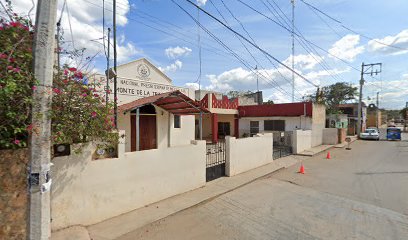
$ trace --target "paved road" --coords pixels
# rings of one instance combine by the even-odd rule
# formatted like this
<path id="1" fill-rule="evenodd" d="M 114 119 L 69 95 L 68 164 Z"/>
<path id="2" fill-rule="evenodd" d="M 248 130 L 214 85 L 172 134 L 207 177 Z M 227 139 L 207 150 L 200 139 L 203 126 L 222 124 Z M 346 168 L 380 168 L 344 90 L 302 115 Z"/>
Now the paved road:
<path id="1" fill-rule="evenodd" d="M 228 193 L 208 202 L 173 215 L 125 235 L 119 239 L 229 239 L 394 239 L 408 239 L 408 142 L 358 141 L 352 144 L 352 150 L 336 149 L 331 151 L 333 159 L 329 160 L 324 159 L 324 154 L 318 155 L 304 162 L 307 174 L 301 175 L 296 173 L 298 166 L 283 170 Z"/>

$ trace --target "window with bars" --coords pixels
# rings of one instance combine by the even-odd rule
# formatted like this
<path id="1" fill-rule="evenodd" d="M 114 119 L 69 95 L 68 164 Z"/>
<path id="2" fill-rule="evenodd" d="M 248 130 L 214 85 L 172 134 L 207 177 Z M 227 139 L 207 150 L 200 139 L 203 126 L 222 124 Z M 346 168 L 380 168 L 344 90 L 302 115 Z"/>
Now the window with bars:
<path id="1" fill-rule="evenodd" d="M 285 131 L 285 121 L 283 120 L 265 120 L 264 123 L 264 130 L 267 131 Z"/>
<path id="2" fill-rule="evenodd" d="M 251 138 L 252 136 L 257 134 L 258 132 L 259 134 L 259 121 L 250 121 L 250 134 Z"/>
<path id="3" fill-rule="evenodd" d="M 174 115 L 174 128 L 181 128 L 181 116 L 179 115 Z"/>

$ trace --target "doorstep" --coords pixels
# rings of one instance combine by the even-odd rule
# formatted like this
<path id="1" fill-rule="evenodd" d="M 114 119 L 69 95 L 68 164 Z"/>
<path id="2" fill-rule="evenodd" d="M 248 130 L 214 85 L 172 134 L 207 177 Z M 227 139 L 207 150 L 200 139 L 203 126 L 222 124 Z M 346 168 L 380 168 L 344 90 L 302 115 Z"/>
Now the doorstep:
<path id="1" fill-rule="evenodd" d="M 89 233 L 89 237 L 77 240 L 106 240 L 115 239 L 146 225 L 154 222 L 186 209 L 206 202 L 221 195 L 234 190 L 258 179 L 266 176 L 278 170 L 292 166 L 306 157 L 292 155 L 275 160 L 271 163 L 231 177 L 223 177 L 207 183 L 203 187 L 178 195 L 166 199 L 118 216 L 90 226 L 86 227 Z M 59 237 L 58 240 L 72 239 L 67 234 L 67 238 L 61 238 L 64 230 L 57 232 Z"/>

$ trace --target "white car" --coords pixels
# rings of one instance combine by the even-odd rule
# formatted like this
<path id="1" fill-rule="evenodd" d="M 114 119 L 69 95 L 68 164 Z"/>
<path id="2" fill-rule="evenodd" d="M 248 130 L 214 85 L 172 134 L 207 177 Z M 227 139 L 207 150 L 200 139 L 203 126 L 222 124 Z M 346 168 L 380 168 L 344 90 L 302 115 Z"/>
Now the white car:
<path id="1" fill-rule="evenodd" d="M 365 132 L 361 133 L 360 135 L 360 139 L 373 140 L 379 140 L 380 136 L 380 135 L 377 129 L 371 128 L 370 129 L 366 129 Z"/>

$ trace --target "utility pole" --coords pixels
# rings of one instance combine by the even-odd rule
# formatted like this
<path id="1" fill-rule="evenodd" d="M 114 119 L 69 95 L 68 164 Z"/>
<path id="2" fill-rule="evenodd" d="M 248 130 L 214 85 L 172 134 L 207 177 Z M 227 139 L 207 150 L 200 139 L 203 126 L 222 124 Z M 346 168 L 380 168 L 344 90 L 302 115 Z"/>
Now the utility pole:
<path id="1" fill-rule="evenodd" d="M 59 42 L 60 38 L 60 26 L 61 22 L 59 20 L 57 23 L 57 33 L 56 37 L 57 47 L 57 70 L 58 74 L 60 70 L 60 40 Z"/>
<path id="2" fill-rule="evenodd" d="M 258 70 L 257 66 L 256 64 L 255 70 L 256 70 L 257 84 L 257 94 L 259 91 L 259 83 Z"/>
<path id="3" fill-rule="evenodd" d="M 113 34 L 114 48 L 113 46 L 114 54 L 114 98 L 114 120 L 115 128 L 117 128 L 117 47 L 116 24 L 116 0 L 113 0 Z"/>
<path id="4" fill-rule="evenodd" d="M 110 93 L 109 87 L 110 75 L 109 77 L 110 69 L 110 28 L 108 28 L 108 37 L 107 41 L 108 45 L 107 52 L 107 68 L 106 75 L 107 79 L 106 84 L 106 104 L 108 104 L 109 98 L 109 91 Z"/>
<path id="5" fill-rule="evenodd" d="M 32 124 L 34 130 L 30 137 L 29 146 L 30 173 L 29 180 L 30 203 L 29 212 L 29 239 L 35 239 L 48 240 L 50 236 L 50 194 L 51 180 L 49 175 L 51 155 L 51 120 L 48 113 L 51 107 L 52 99 L 53 69 L 55 51 L 54 47 L 57 6 L 57 0 L 38 0 L 37 5 L 36 20 L 34 36 L 33 55 L 34 60 L 33 65 L 33 69 L 35 77 L 39 82 L 37 89 L 33 91 Z"/>
<path id="6" fill-rule="evenodd" d="M 362 91 L 364 83 L 364 75 L 370 74 L 371 76 L 374 74 L 376 75 L 382 71 L 382 63 L 364 64 L 363 62 L 361 68 L 361 73 L 359 93 L 358 112 L 357 132 L 357 135 L 359 139 L 362 128 Z M 373 71 L 375 66 L 379 66 L 381 70 L 377 70 Z"/>
<path id="7" fill-rule="evenodd" d="M 376 111 L 377 109 L 376 114 L 376 126 L 378 130 L 379 128 L 380 123 L 379 116 L 379 111 L 380 113 L 379 104 L 379 92 L 377 92 L 377 96 L 376 103 L 377 108 Z"/>
<path id="8" fill-rule="evenodd" d="M 294 35 L 295 17 L 295 0 L 291 0 L 292 8 L 292 30 L 291 34 L 292 40 L 292 104 L 295 100 L 295 77 L 294 73 L 295 69 L 294 64 L 295 50 Z"/>

